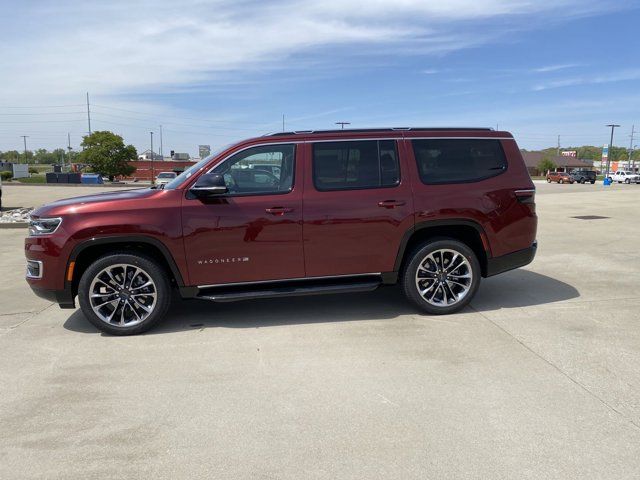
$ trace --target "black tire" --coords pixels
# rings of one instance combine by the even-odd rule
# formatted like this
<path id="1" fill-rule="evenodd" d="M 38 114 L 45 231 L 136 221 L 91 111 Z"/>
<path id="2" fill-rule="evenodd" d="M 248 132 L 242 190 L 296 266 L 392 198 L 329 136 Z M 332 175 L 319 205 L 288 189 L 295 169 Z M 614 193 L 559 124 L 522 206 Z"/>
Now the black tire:
<path id="1" fill-rule="evenodd" d="M 590 183 L 593 185 L 594 183 L 595 185 L 595 180 L 592 180 Z"/>
<path id="2" fill-rule="evenodd" d="M 626 184 L 630 184 L 631 183 L 629 179 L 625 179 L 624 183 Z"/>
<path id="3" fill-rule="evenodd" d="M 114 335 L 132 335 L 141 333 L 150 329 L 164 317 L 170 305 L 171 297 L 171 289 L 168 272 L 154 260 L 143 255 L 124 252 L 115 252 L 100 257 L 87 268 L 80 279 L 78 291 L 78 298 L 80 306 L 84 315 L 95 327 L 104 332 Z M 94 311 L 89 298 L 91 285 L 94 279 L 107 267 L 124 264 L 138 268 L 153 281 L 156 296 L 152 311 L 142 321 L 131 326 L 119 326 L 101 319 Z M 128 289 L 130 289 L 134 279 L 131 278 Z M 126 279 L 122 282 L 126 285 Z M 118 309 L 119 303 L 114 310 Z M 130 314 L 135 312 L 131 309 Z"/>
<path id="4" fill-rule="evenodd" d="M 563 184 L 564 183 L 563 179 L 560 179 L 558 182 L 559 184 Z"/>
<path id="5" fill-rule="evenodd" d="M 579 183 L 581 184 L 585 184 L 586 182 L 587 181 L 583 178 L 581 178 Z"/>
<path id="6" fill-rule="evenodd" d="M 401 288 L 408 299 L 421 310 L 429 314 L 441 315 L 453 313 L 462 309 L 472 300 L 480 284 L 481 270 L 479 262 L 472 249 L 462 242 L 449 238 L 436 238 L 416 248 L 410 254 L 401 273 L 400 280 Z M 450 250 L 462 255 L 470 267 L 471 279 L 467 293 L 458 302 L 445 306 L 434 305 L 422 297 L 418 289 L 416 278 L 419 266 L 425 261 L 429 255 L 440 250 Z M 454 268 L 452 271 L 458 270 Z"/>
<path id="7" fill-rule="evenodd" d="M 549 178 L 545 179 L 547 180 L 547 183 L 551 183 L 551 179 Z"/>

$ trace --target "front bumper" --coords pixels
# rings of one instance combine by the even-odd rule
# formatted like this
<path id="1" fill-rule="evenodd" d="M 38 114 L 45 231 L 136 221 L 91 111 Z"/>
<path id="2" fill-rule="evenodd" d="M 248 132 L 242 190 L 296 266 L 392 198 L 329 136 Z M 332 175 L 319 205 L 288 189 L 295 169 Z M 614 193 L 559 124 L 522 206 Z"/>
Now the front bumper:
<path id="1" fill-rule="evenodd" d="M 74 297 L 70 289 L 58 290 L 51 290 L 43 288 L 30 284 L 32 291 L 39 297 L 49 301 L 57 303 L 63 309 L 74 309 L 75 307 Z"/>
<path id="2" fill-rule="evenodd" d="M 487 277 L 493 276 L 498 274 L 524 266 L 532 262 L 535 257 L 537 250 L 537 240 L 531 246 L 531 247 L 505 255 L 491 258 L 487 260 Z"/>

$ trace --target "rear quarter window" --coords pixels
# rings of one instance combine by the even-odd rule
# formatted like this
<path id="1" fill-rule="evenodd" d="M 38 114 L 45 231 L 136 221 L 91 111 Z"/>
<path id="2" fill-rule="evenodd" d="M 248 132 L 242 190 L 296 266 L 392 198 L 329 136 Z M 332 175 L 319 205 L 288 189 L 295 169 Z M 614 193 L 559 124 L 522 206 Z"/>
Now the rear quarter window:
<path id="1" fill-rule="evenodd" d="M 421 181 L 425 184 L 463 183 L 479 181 L 499 175 L 507 169 L 507 161 L 500 141 L 493 139 L 416 139 L 411 141 Z"/>

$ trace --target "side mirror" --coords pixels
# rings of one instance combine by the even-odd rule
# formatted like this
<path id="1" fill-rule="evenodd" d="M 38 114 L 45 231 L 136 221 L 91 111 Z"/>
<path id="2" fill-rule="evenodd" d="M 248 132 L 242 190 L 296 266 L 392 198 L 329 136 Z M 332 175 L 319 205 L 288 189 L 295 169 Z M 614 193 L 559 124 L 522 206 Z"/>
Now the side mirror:
<path id="1" fill-rule="evenodd" d="M 207 173 L 199 177 L 195 184 L 191 187 L 190 192 L 194 194 L 197 197 L 205 197 L 227 193 L 228 189 L 225 183 L 224 176 L 218 173 Z"/>

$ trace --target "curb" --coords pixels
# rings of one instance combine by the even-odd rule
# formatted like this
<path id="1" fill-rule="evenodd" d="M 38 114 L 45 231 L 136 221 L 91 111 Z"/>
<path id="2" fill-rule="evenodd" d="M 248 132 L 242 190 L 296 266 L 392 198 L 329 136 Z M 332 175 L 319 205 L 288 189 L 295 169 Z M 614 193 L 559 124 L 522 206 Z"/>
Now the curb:
<path id="1" fill-rule="evenodd" d="M 29 224 L 26 222 L 8 222 L 4 223 L 0 223 L 0 229 L 13 229 L 24 228 L 28 228 Z"/>

